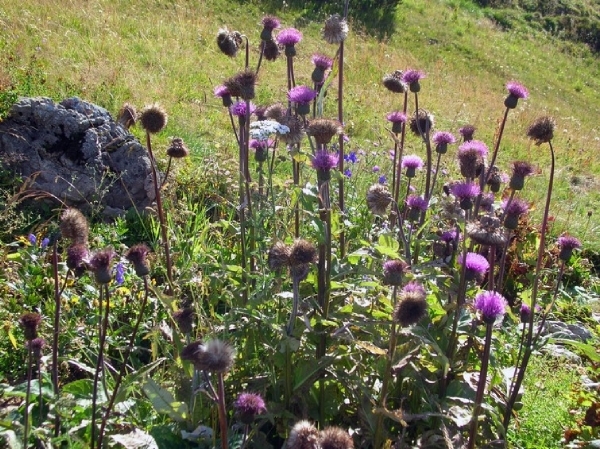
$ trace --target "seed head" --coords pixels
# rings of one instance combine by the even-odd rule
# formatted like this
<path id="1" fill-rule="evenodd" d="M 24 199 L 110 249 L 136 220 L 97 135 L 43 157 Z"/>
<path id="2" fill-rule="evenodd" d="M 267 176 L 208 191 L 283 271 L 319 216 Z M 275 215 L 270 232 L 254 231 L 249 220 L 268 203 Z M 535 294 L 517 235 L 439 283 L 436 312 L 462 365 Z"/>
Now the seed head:
<path id="1" fill-rule="evenodd" d="M 269 249 L 268 256 L 268 263 L 271 270 L 275 271 L 279 271 L 285 267 L 288 267 L 290 263 L 289 259 L 290 257 L 291 248 L 282 242 L 278 241 Z"/>
<path id="2" fill-rule="evenodd" d="M 397 70 L 392 73 L 384 76 L 382 81 L 384 86 L 390 91 L 394 93 L 403 93 L 406 91 L 407 87 L 402 80 L 403 71 Z"/>
<path id="3" fill-rule="evenodd" d="M 326 427 L 319 435 L 321 449 L 354 449 L 354 444 L 352 439 L 346 431 L 341 428 L 337 427 Z"/>
<path id="4" fill-rule="evenodd" d="M 527 131 L 527 136 L 533 140 L 537 146 L 538 145 L 549 142 L 552 140 L 555 127 L 555 120 L 551 117 L 545 116 L 539 118 L 533 122 L 530 126 Z"/>
<path id="5" fill-rule="evenodd" d="M 324 40 L 330 44 L 339 44 L 344 41 L 347 37 L 349 30 L 347 22 L 341 16 L 337 14 L 333 14 L 325 21 L 322 33 Z"/>
<path id="6" fill-rule="evenodd" d="M 302 239 L 297 239 L 292 246 L 290 252 L 289 262 L 292 267 L 314 263 L 316 262 L 317 258 L 317 252 L 315 246 L 311 243 L 306 240 Z"/>
<path id="7" fill-rule="evenodd" d="M 37 338 L 39 336 L 37 334 L 38 328 L 42 320 L 40 314 L 33 312 L 27 312 L 20 316 L 19 322 L 23 328 L 25 338 L 27 341 L 31 341 Z"/>
<path id="8" fill-rule="evenodd" d="M 262 46 L 263 44 L 263 54 L 266 60 L 270 61 L 274 61 L 278 58 L 280 54 L 280 50 L 278 44 L 273 40 L 269 40 L 267 41 L 263 41 Z"/>
<path id="9" fill-rule="evenodd" d="M 190 344 L 183 348 L 181 355 L 181 359 L 191 361 L 196 369 L 200 371 L 207 371 L 217 373 L 227 373 L 232 367 L 234 362 L 235 352 L 233 348 L 229 344 L 218 339 L 213 339 L 203 344 L 200 340 Z"/>
<path id="10" fill-rule="evenodd" d="M 389 206 L 392 200 L 392 196 L 390 192 L 386 186 L 382 184 L 374 184 L 368 189 L 366 197 L 367 205 L 370 211 L 375 215 L 382 216 L 386 215 L 388 206 Z"/>
<path id="11" fill-rule="evenodd" d="M 74 208 L 68 208 L 61 214 L 60 228 L 61 234 L 63 237 L 71 240 L 73 244 L 80 244 L 87 245 L 89 234 L 89 227 L 88 222 L 84 215 L 78 210 Z"/>
<path id="12" fill-rule="evenodd" d="M 484 215 L 479 220 L 479 222 L 472 222 L 467 225 L 467 235 L 476 243 L 488 246 L 501 246 L 505 244 L 506 238 L 500 219 L 494 216 Z"/>
<path id="13" fill-rule="evenodd" d="M 318 145 L 322 145 L 330 143 L 333 137 L 342 133 L 342 128 L 339 122 L 335 120 L 325 119 L 315 119 L 310 121 L 306 131 L 307 134 L 313 136 Z"/>
<path id="14" fill-rule="evenodd" d="M 402 260 L 398 259 L 387 260 L 383 265 L 383 269 L 384 283 L 389 285 L 398 286 L 402 284 L 403 274 L 407 272 L 409 268 L 408 264 Z"/>
<path id="15" fill-rule="evenodd" d="M 415 324 L 423 318 L 427 311 L 427 305 L 426 296 L 419 290 L 403 290 L 400 295 L 400 300 L 396 306 L 393 313 L 393 320 L 398 323 L 403 327 L 407 327 Z"/>
<path id="16" fill-rule="evenodd" d="M 190 307 L 186 307 L 173 313 L 173 319 L 177 324 L 180 330 L 184 334 L 190 334 L 193 330 L 193 324 L 196 317 L 194 310 Z"/>
<path id="17" fill-rule="evenodd" d="M 68 247 L 67 251 L 67 255 L 66 262 L 68 268 L 72 270 L 77 271 L 84 266 L 89 254 L 88 250 L 87 245 L 83 244 L 75 244 Z"/>
<path id="18" fill-rule="evenodd" d="M 265 112 L 265 116 L 270 119 L 277 121 L 281 121 L 279 120 L 286 115 L 287 111 L 285 107 L 280 103 L 275 103 L 274 105 L 268 106 Z"/>
<path id="19" fill-rule="evenodd" d="M 122 126 L 127 129 L 129 129 L 136 124 L 137 118 L 137 111 L 134 105 L 128 103 L 124 103 L 118 113 L 118 117 L 117 122 Z"/>
<path id="20" fill-rule="evenodd" d="M 276 121 L 289 128 L 289 132 L 285 134 L 280 134 L 280 139 L 289 145 L 294 145 L 301 142 L 305 135 L 305 131 L 302 120 L 298 117 L 294 115 L 284 115 Z"/>
<path id="21" fill-rule="evenodd" d="M 304 420 L 296 423 L 291 430 L 285 445 L 285 449 L 321 449 L 319 442 L 319 433 L 315 426 L 309 422 Z"/>
<path id="22" fill-rule="evenodd" d="M 172 139 L 170 147 L 168 148 L 166 152 L 169 157 L 176 158 L 184 158 L 188 156 L 190 152 L 186 145 L 184 144 L 183 139 L 177 137 Z"/>
<path id="23" fill-rule="evenodd" d="M 226 80 L 225 79 L 224 85 L 229 91 L 232 96 L 240 97 L 244 100 L 252 100 L 255 96 L 255 87 L 257 76 L 253 70 L 247 69 L 240 72 Z"/>
<path id="24" fill-rule="evenodd" d="M 112 279 L 111 263 L 116 254 L 112 248 L 106 248 L 94 254 L 89 262 L 89 268 L 94 274 L 96 282 L 100 284 L 108 284 Z"/>
<path id="25" fill-rule="evenodd" d="M 154 103 L 154 104 L 146 106 L 142 111 L 140 117 L 140 122 L 142 126 L 148 133 L 153 134 L 157 133 L 164 129 L 167 124 L 168 120 L 168 116 L 166 112 L 158 103 Z"/>
<path id="26" fill-rule="evenodd" d="M 224 54 L 230 57 L 235 57 L 239 49 L 243 42 L 242 36 L 239 32 L 235 31 L 230 32 L 225 28 L 219 30 L 216 40 L 219 48 Z"/>
<path id="27" fill-rule="evenodd" d="M 419 110 L 416 114 L 411 117 L 409 125 L 410 125 L 410 129 L 414 135 L 419 136 L 424 136 L 432 130 L 434 126 L 434 119 L 433 115 L 424 110 Z"/>

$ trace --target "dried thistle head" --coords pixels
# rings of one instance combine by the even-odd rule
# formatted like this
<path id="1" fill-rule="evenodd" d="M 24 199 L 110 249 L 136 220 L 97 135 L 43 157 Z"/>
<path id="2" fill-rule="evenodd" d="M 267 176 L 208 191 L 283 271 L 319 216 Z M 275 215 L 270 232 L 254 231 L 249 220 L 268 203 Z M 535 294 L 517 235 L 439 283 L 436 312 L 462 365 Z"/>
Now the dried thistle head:
<path id="1" fill-rule="evenodd" d="M 195 318 L 195 314 L 194 310 L 190 307 L 185 307 L 173 313 L 173 319 L 177 324 L 181 332 L 185 334 L 190 334 L 193 330 L 193 325 Z"/>
<path id="2" fill-rule="evenodd" d="M 118 113 L 118 117 L 117 122 L 122 126 L 127 129 L 129 129 L 136 124 L 137 120 L 137 111 L 134 105 L 128 103 L 124 103 Z"/>
<path id="3" fill-rule="evenodd" d="M 290 253 L 291 249 L 287 245 L 280 241 L 278 241 L 269 249 L 268 256 L 268 263 L 271 270 L 278 271 L 284 268 L 289 266 L 290 262 L 289 263 Z"/>
<path id="4" fill-rule="evenodd" d="M 387 213 L 387 209 L 390 204 L 392 200 L 392 196 L 390 192 L 386 186 L 381 184 L 373 184 L 367 192 L 366 199 L 369 210 L 375 215 L 383 216 Z"/>
<path id="5" fill-rule="evenodd" d="M 428 112 L 424 110 L 420 110 L 411 117 L 409 124 L 410 129 L 414 135 L 419 136 L 424 136 L 428 133 L 430 133 L 434 126 L 434 119 L 433 115 Z"/>
<path id="6" fill-rule="evenodd" d="M 181 351 L 181 359 L 191 361 L 197 370 L 202 371 L 207 371 L 217 373 L 227 373 L 232 367 L 234 362 L 235 352 L 232 346 L 222 340 L 214 339 L 204 343 L 197 341 L 188 345 Z"/>
<path id="7" fill-rule="evenodd" d="M 306 131 L 307 134 L 313 136 L 318 145 L 329 144 L 334 136 L 341 134 L 342 130 L 340 123 L 335 120 L 319 118 L 310 121 Z"/>
<path id="8" fill-rule="evenodd" d="M 286 449 L 321 449 L 319 442 L 319 432 L 313 424 L 305 420 L 303 420 L 296 423 L 291 430 L 285 445 Z"/>
<path id="9" fill-rule="evenodd" d="M 237 53 L 243 42 L 242 36 L 240 32 L 234 31 L 230 32 L 227 28 L 222 28 L 224 29 L 220 29 L 217 35 L 216 41 L 219 48 L 224 54 L 230 57 L 235 57 Z"/>
<path id="10" fill-rule="evenodd" d="M 325 21 L 324 26 L 322 32 L 323 37 L 325 41 L 331 44 L 339 44 L 344 41 L 347 37 L 349 29 L 347 22 L 338 14 L 333 14 Z"/>
<path id="11" fill-rule="evenodd" d="M 225 79 L 224 85 L 229 91 L 232 96 L 240 97 L 244 100 L 252 100 L 255 96 L 255 86 L 257 77 L 255 71 L 247 69 L 240 72 L 226 80 Z"/>
<path id="12" fill-rule="evenodd" d="M 141 113 L 139 118 L 141 125 L 148 133 L 153 134 L 157 133 L 163 130 L 167 124 L 168 120 L 168 116 L 165 110 L 157 103 L 145 106 Z"/>
<path id="13" fill-rule="evenodd" d="M 190 152 L 186 145 L 184 144 L 183 139 L 176 137 L 172 139 L 170 147 L 168 148 L 166 152 L 169 157 L 176 158 L 184 158 L 188 156 Z"/>
<path id="14" fill-rule="evenodd" d="M 112 248 L 106 248 L 95 253 L 89 261 L 89 268 L 94 274 L 95 279 L 98 284 L 109 284 L 113 277 L 111 269 L 112 260 L 116 257 L 116 254 Z"/>
<path id="15" fill-rule="evenodd" d="M 547 143 L 551 141 L 554 135 L 555 124 L 555 120 L 551 117 L 547 116 L 543 116 L 535 120 L 530 126 L 527 131 L 527 136 L 533 140 L 537 146 L 543 143 Z"/>
<path id="16" fill-rule="evenodd" d="M 319 437 L 321 449 L 354 449 L 354 444 L 352 439 L 348 432 L 339 427 L 331 426 L 321 431 Z"/>
<path id="17" fill-rule="evenodd" d="M 87 245 L 89 234 L 89 226 L 86 217 L 77 209 L 73 208 L 69 208 L 62 212 L 60 220 L 60 227 L 61 235 L 66 238 L 71 240 L 73 244 L 80 244 Z"/>
<path id="18" fill-rule="evenodd" d="M 32 341 L 38 337 L 37 332 L 39 326 L 42 320 L 42 318 L 40 314 L 33 312 L 27 312 L 20 316 L 19 322 L 23 328 L 24 332 L 25 339 L 28 341 Z"/>
<path id="19" fill-rule="evenodd" d="M 143 277 L 150 273 L 150 269 L 147 260 L 147 256 L 150 251 L 147 245 L 143 244 L 136 244 L 130 248 L 125 254 L 125 258 L 134 265 L 134 268 L 138 276 Z"/>

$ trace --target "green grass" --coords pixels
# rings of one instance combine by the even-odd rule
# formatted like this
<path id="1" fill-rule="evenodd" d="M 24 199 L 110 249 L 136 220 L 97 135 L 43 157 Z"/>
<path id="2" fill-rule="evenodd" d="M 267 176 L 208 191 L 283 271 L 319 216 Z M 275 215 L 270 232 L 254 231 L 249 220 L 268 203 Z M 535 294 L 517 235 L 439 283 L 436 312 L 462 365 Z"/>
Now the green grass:
<path id="1" fill-rule="evenodd" d="M 580 376 L 577 366 L 572 366 L 558 360 L 541 356 L 533 357 L 524 385 L 523 407 L 519 412 L 519 417 L 515 426 L 509 433 L 509 441 L 514 445 L 510 447 L 522 449 L 552 449 L 564 447 L 560 442 L 566 428 L 574 422 L 575 417 L 568 412 L 572 406 L 572 393 L 575 389 Z"/>
<path id="2" fill-rule="evenodd" d="M 600 202 L 598 181 L 600 167 L 595 156 L 600 148 L 600 63 L 583 45 L 561 42 L 539 32 L 503 31 L 470 2 L 406 0 L 397 8 L 397 32 L 380 42 L 355 29 L 346 43 L 346 133 L 369 149 L 369 140 L 389 145 L 384 114 L 399 107 L 397 99 L 385 94 L 380 82 L 384 74 L 411 66 L 427 72 L 420 104 L 436 115 L 436 128 L 454 130 L 468 122 L 478 127 L 477 137 L 491 144 L 501 113 L 505 82 L 516 78 L 528 87 L 532 96 L 510 115 L 498 163 L 505 167 L 513 158 L 525 158 L 537 162 L 545 175 L 549 156 L 529 143 L 523 133 L 537 116 L 549 114 L 557 118 L 558 130 L 555 142 L 559 172 L 552 210 L 556 219 L 554 233 L 568 229 L 592 246 L 600 242 L 595 226 L 582 235 L 588 221 L 586 212 L 596 210 Z M 255 57 L 261 15 L 268 12 L 279 14 L 285 26 L 297 26 L 305 34 L 296 63 L 299 82 L 307 81 L 312 69 L 309 59 L 314 51 L 332 52 L 319 43 L 320 23 L 303 20 L 291 11 L 263 11 L 260 2 L 153 1 L 142 5 L 131 1 L 94 0 L 75 7 L 67 0 L 0 2 L 0 20 L 5 31 L 0 40 L 0 79 L 3 85 L 11 84 L 20 95 L 46 95 L 58 100 L 74 94 L 97 103 L 116 113 L 125 100 L 141 106 L 158 100 L 170 113 L 170 123 L 161 140 L 173 135 L 183 136 L 194 152 L 232 154 L 235 144 L 229 136 L 228 121 L 211 89 L 240 69 L 241 60 L 231 60 L 219 54 L 214 41 L 218 27 L 225 26 L 248 34 Z M 268 103 L 285 95 L 283 61 L 264 64 L 261 79 L 272 80 L 276 74 L 282 83 L 259 83 L 257 102 Z M 534 181 L 530 199 L 540 200 L 545 189 L 546 175 Z M 334 116 L 333 102 L 325 112 Z M 408 150 L 421 151 L 420 143 Z"/>

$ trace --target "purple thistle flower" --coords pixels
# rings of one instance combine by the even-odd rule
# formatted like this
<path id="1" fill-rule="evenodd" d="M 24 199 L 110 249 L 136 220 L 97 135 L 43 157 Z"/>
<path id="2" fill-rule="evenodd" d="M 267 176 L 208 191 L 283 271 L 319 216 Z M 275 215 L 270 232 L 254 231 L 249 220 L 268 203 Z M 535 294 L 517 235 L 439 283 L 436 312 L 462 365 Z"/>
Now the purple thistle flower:
<path id="1" fill-rule="evenodd" d="M 466 271 L 465 276 L 466 280 L 470 280 L 477 279 L 484 275 L 490 269 L 489 263 L 485 257 L 481 255 L 476 253 L 468 252 L 466 255 L 466 263 L 464 260 L 463 254 L 460 254 L 458 258 L 458 263 L 465 266 Z"/>
<path id="2" fill-rule="evenodd" d="M 404 168 L 420 169 L 422 168 L 424 164 L 422 159 L 418 156 L 414 155 L 407 155 L 402 158 L 401 166 Z"/>
<path id="3" fill-rule="evenodd" d="M 457 231 L 454 229 L 450 230 L 448 230 L 441 233 L 439 237 L 443 242 L 450 243 L 455 241 L 457 237 Z"/>
<path id="4" fill-rule="evenodd" d="M 264 140 L 251 139 L 249 143 L 249 147 L 256 150 L 265 150 L 269 148 L 273 145 L 273 141 L 272 139 Z"/>
<path id="5" fill-rule="evenodd" d="M 473 140 L 473 136 L 476 129 L 473 125 L 466 125 L 460 128 L 459 129 L 459 134 L 463 137 L 463 141 L 467 142 Z"/>
<path id="6" fill-rule="evenodd" d="M 520 309 L 520 317 L 521 323 L 525 323 L 529 321 L 529 318 L 531 314 L 531 309 L 529 305 L 522 303 Z"/>
<path id="7" fill-rule="evenodd" d="M 333 63 L 332 59 L 324 55 L 320 54 L 314 54 L 311 59 L 313 64 L 318 68 L 324 71 L 329 69 L 332 68 Z"/>
<path id="8" fill-rule="evenodd" d="M 280 22 L 278 18 L 274 16 L 266 15 L 268 16 L 263 17 L 262 22 L 263 27 L 271 30 L 280 28 Z"/>
<path id="9" fill-rule="evenodd" d="M 528 90 L 521 84 L 515 81 L 511 81 L 506 84 L 506 89 L 508 90 L 509 94 L 517 98 L 518 99 L 527 99 L 529 94 Z"/>
<path id="10" fill-rule="evenodd" d="M 501 207 L 505 211 L 507 215 L 515 215 L 519 216 L 528 212 L 529 208 L 529 205 L 527 201 L 517 198 L 513 198 L 510 204 L 508 199 L 503 201 Z"/>
<path id="11" fill-rule="evenodd" d="M 488 153 L 488 148 L 486 144 L 480 141 L 476 140 L 472 140 L 465 142 L 459 146 L 459 158 L 461 153 L 474 152 L 478 153 L 481 158 L 485 158 Z"/>
<path id="12" fill-rule="evenodd" d="M 476 197 L 480 192 L 480 188 L 478 184 L 469 182 L 461 182 L 453 184 L 450 188 L 450 191 L 454 196 L 460 200 L 467 199 L 472 199 Z"/>
<path id="13" fill-rule="evenodd" d="M 35 235 L 33 234 L 29 234 L 27 238 L 29 242 L 32 246 L 35 246 L 37 242 L 37 239 Z"/>
<path id="14" fill-rule="evenodd" d="M 345 169 L 344 172 L 344 176 L 347 176 L 345 177 L 350 178 L 352 175 L 352 171 L 349 169 Z"/>
<path id="15" fill-rule="evenodd" d="M 280 45 L 289 46 L 293 46 L 301 41 L 302 37 L 302 33 L 294 28 L 287 28 L 282 30 L 281 30 L 277 36 L 277 41 Z"/>
<path id="16" fill-rule="evenodd" d="M 401 78 L 404 83 L 409 84 L 416 82 L 425 77 L 425 75 L 423 72 L 413 69 L 407 69 L 407 70 L 403 72 L 403 74 Z"/>
<path id="17" fill-rule="evenodd" d="M 234 116 L 241 117 L 246 117 L 246 101 L 238 101 L 230 107 L 231 112 Z M 251 114 L 255 111 L 256 107 L 252 102 L 249 103 L 250 107 L 250 114 Z"/>
<path id="18" fill-rule="evenodd" d="M 557 242 L 561 249 L 559 256 L 559 258 L 565 262 L 569 260 L 574 250 L 582 247 L 581 243 L 577 238 L 568 235 L 564 235 L 558 238 Z"/>
<path id="19" fill-rule="evenodd" d="M 255 416 L 260 414 L 266 411 L 265 403 L 263 399 L 260 395 L 252 393 L 241 393 L 234 403 L 234 408 L 243 424 L 251 424 L 254 420 Z"/>
<path id="20" fill-rule="evenodd" d="M 406 200 L 406 202 L 407 206 L 411 208 L 416 209 L 419 211 L 423 211 L 427 210 L 428 206 L 428 201 L 420 196 L 410 195 Z"/>
<path id="21" fill-rule="evenodd" d="M 336 152 L 331 153 L 326 151 L 317 151 L 313 157 L 311 163 L 312 167 L 318 170 L 328 171 L 338 166 L 339 159 L 339 154 Z"/>
<path id="22" fill-rule="evenodd" d="M 125 267 L 123 263 L 119 262 L 115 267 L 115 280 L 117 285 L 121 285 L 123 284 L 125 280 L 124 275 L 125 271 Z"/>
<path id="23" fill-rule="evenodd" d="M 385 175 L 381 175 L 378 180 L 378 183 L 383 185 L 387 183 L 387 177 Z"/>
<path id="24" fill-rule="evenodd" d="M 407 272 L 409 268 L 407 263 L 399 259 L 393 259 L 385 262 L 383 265 L 384 282 L 390 285 L 395 285 L 397 286 L 402 284 L 402 278 L 403 274 Z"/>
<path id="25" fill-rule="evenodd" d="M 221 98 L 227 95 L 230 95 L 230 93 L 227 87 L 223 85 L 219 85 L 214 88 L 214 95 L 217 97 L 221 97 Z"/>
<path id="26" fill-rule="evenodd" d="M 402 288 L 402 292 L 405 293 L 414 293 L 426 296 L 426 291 L 422 285 L 418 282 L 413 280 L 408 283 Z"/>
<path id="27" fill-rule="evenodd" d="M 455 137 L 452 133 L 444 131 L 439 131 L 434 133 L 432 137 L 432 141 L 437 145 L 446 144 L 452 144 L 456 142 L 456 138 Z"/>
<path id="28" fill-rule="evenodd" d="M 388 113 L 386 117 L 388 121 L 392 122 L 393 123 L 406 123 L 407 117 L 403 112 L 398 111 L 395 111 Z"/>
<path id="29" fill-rule="evenodd" d="M 487 324 L 493 324 L 497 319 L 502 317 L 505 313 L 506 305 L 507 304 L 505 298 L 500 294 L 494 291 L 485 291 L 476 295 L 475 299 L 473 304 L 476 310 L 482 314 L 483 321 Z"/>
<path id="30" fill-rule="evenodd" d="M 300 85 L 302 86 L 297 86 L 289 90 L 288 95 L 288 99 L 293 102 L 299 104 L 307 104 L 316 98 L 317 92 L 309 87 Z"/>

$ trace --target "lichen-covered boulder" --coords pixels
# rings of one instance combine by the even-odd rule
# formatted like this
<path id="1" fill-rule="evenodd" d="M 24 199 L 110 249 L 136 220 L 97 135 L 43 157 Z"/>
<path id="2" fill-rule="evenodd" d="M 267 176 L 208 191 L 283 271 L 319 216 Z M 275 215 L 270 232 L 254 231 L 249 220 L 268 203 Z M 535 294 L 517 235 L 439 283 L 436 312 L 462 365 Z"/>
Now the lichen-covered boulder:
<path id="1" fill-rule="evenodd" d="M 0 124 L 0 163 L 3 168 L 11 171 L 27 182 L 27 188 L 41 193 L 40 198 L 57 198 L 68 205 L 84 210 L 99 209 L 104 215 L 111 216 L 117 215 L 132 207 L 142 210 L 155 200 L 151 177 L 151 164 L 146 150 L 128 130 L 113 120 L 106 109 L 76 98 L 69 98 L 58 104 L 48 98 L 21 98 L 11 109 L 7 117 Z"/>

